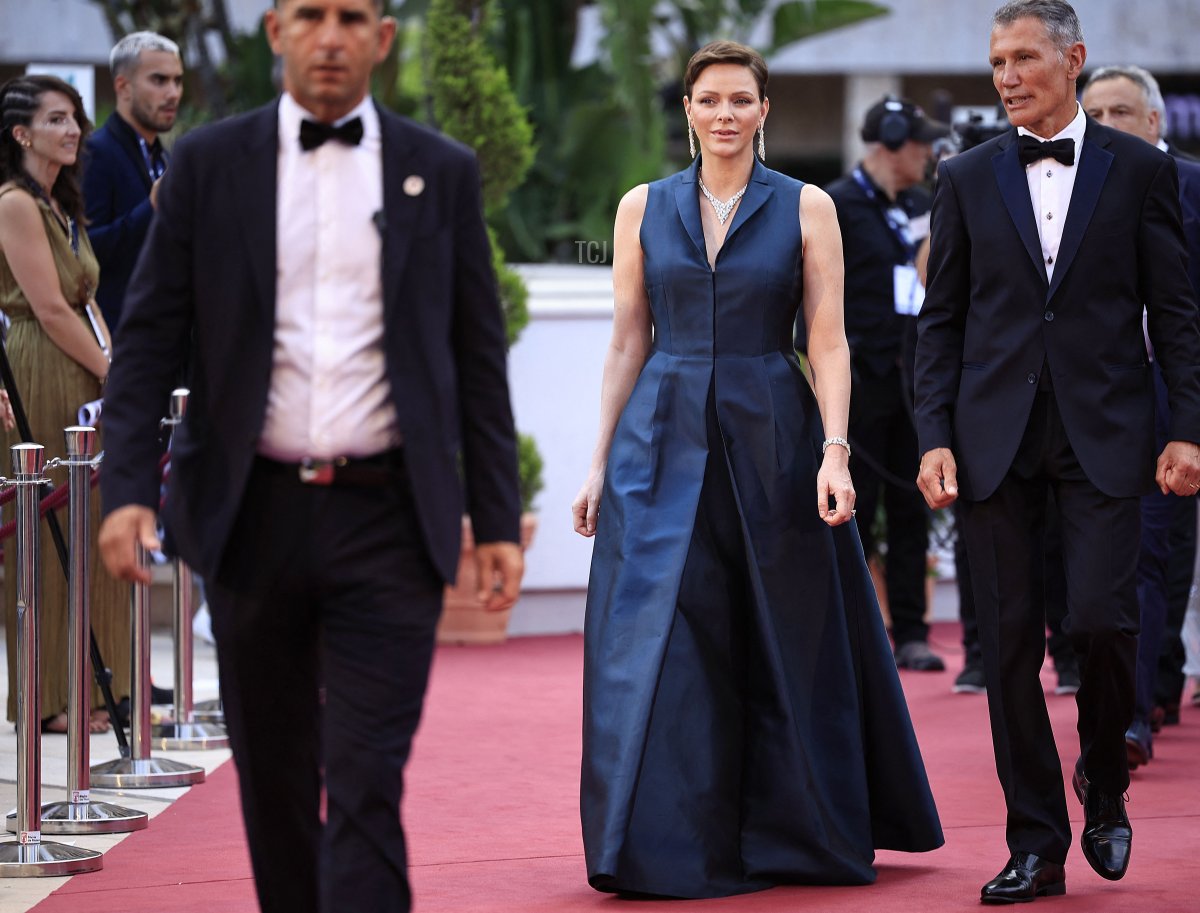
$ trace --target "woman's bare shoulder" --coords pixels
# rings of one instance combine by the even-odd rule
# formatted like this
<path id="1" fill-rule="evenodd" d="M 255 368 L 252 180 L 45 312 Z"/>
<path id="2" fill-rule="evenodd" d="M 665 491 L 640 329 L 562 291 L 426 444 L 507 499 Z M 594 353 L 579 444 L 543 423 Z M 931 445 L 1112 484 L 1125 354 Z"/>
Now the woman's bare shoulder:
<path id="1" fill-rule="evenodd" d="M 826 216 L 836 213 L 835 205 L 830 196 L 826 191 L 812 183 L 805 183 L 801 189 L 799 203 L 799 213 L 802 220 L 805 216 L 816 217 Z"/>
<path id="2" fill-rule="evenodd" d="M 640 218 L 645 210 L 648 198 L 649 184 L 645 183 L 635 186 L 625 193 L 618 206 L 618 215 Z"/>

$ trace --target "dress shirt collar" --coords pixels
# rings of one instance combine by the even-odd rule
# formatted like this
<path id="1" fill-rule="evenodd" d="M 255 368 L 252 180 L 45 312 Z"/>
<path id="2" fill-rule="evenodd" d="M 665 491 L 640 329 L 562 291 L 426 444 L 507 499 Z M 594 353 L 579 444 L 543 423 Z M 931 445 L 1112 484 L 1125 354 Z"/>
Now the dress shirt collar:
<path id="1" fill-rule="evenodd" d="M 1086 115 L 1081 106 L 1077 104 L 1076 115 L 1066 127 L 1052 137 L 1042 137 L 1022 126 L 1017 128 L 1018 134 L 1031 136 L 1041 141 L 1052 141 L 1064 138 L 1074 140 L 1076 155 L 1076 163 L 1077 165 L 1086 129 Z"/>
<path id="2" fill-rule="evenodd" d="M 147 143 L 139 132 L 117 112 L 114 110 L 106 124 L 112 132 L 124 137 L 131 146 L 140 148 L 143 143 L 150 152 L 162 151 L 161 137 L 157 133 L 152 142 Z"/>
<path id="3" fill-rule="evenodd" d="M 290 144 L 287 148 L 300 152 L 299 139 L 301 121 L 305 119 L 318 120 L 315 116 L 300 105 L 289 93 L 285 92 L 281 97 L 279 107 L 279 135 L 281 144 L 286 142 Z M 350 112 L 335 121 L 333 126 L 338 126 L 356 117 L 362 118 L 363 134 L 362 147 L 370 149 L 379 149 L 381 132 L 378 113 L 369 94 Z"/>
<path id="4" fill-rule="evenodd" d="M 1169 147 L 1168 143 L 1164 139 L 1160 137 L 1155 144 L 1161 151 L 1169 153 Z"/>

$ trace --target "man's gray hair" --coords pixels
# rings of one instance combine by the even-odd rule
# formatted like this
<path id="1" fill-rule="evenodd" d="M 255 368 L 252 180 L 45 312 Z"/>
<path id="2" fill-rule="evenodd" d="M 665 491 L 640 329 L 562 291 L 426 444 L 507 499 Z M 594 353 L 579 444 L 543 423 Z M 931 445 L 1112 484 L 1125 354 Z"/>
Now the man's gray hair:
<path id="1" fill-rule="evenodd" d="M 1135 65 L 1115 65 L 1099 68 L 1090 75 L 1085 87 L 1103 81 L 1118 78 L 1125 78 L 1140 88 L 1150 109 L 1158 112 L 1160 117 L 1160 136 L 1165 135 L 1166 119 L 1166 110 L 1164 98 L 1156 79 L 1152 74 L 1143 68 Z"/>
<path id="2" fill-rule="evenodd" d="M 110 54 L 110 72 L 114 78 L 119 75 L 129 75 L 136 70 L 141 53 L 145 51 L 160 51 L 173 54 L 177 57 L 181 57 L 179 46 L 173 41 L 159 34 L 148 31 L 140 31 L 131 33 L 122 38 L 113 48 Z"/>
<path id="3" fill-rule="evenodd" d="M 1012 0 L 998 9 L 993 16 L 993 26 L 1009 26 L 1019 19 L 1026 18 L 1035 18 L 1042 22 L 1051 41 L 1059 51 L 1061 57 L 1068 47 L 1084 41 L 1081 27 L 1077 14 L 1071 5 L 1064 0 Z"/>

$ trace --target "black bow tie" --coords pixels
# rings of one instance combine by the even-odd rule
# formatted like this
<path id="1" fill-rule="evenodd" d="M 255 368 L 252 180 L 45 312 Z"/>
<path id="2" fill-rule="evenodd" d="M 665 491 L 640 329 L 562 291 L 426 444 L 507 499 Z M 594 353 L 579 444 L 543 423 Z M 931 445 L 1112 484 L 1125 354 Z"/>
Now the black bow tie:
<path id="1" fill-rule="evenodd" d="M 320 146 L 327 141 L 333 139 L 348 145 L 354 146 L 359 144 L 363 135 L 363 125 L 361 119 L 356 117 L 336 127 L 330 124 L 321 123 L 306 119 L 302 121 L 300 131 L 300 140 L 301 148 L 305 151 L 310 151 Z"/>
<path id="2" fill-rule="evenodd" d="M 1067 166 L 1073 165 L 1075 161 L 1075 147 L 1074 140 L 1067 138 L 1051 141 L 1041 141 L 1032 136 L 1023 134 L 1018 137 L 1018 156 L 1022 165 L 1026 166 L 1045 158 L 1052 158 Z"/>

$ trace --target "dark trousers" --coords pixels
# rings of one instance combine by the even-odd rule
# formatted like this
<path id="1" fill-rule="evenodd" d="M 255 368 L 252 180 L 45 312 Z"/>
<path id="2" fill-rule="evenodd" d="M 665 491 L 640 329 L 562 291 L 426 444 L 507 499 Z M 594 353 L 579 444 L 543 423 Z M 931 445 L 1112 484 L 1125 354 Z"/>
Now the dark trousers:
<path id="1" fill-rule="evenodd" d="M 1132 717 L 1139 610 L 1135 585 L 1140 522 L 1138 498 L 1112 498 L 1099 491 L 1085 476 L 1069 444 L 1052 392 L 1039 392 L 1014 464 L 996 492 L 985 500 L 963 504 L 997 768 L 1008 808 L 1007 838 L 1010 851 L 1030 851 L 1058 863 L 1064 863 L 1071 839 L 1061 768 L 1038 675 L 1045 655 L 1045 616 L 1040 588 L 1044 570 L 1043 542 L 1049 494 L 1053 494 L 1061 527 L 1067 613 L 1064 629 L 1081 660 L 1081 688 L 1076 696 L 1082 763 L 1089 778 L 1102 790 L 1120 794 L 1129 784 L 1124 735 Z"/>
<path id="2" fill-rule="evenodd" d="M 1047 636 L 1047 649 L 1058 668 L 1065 662 L 1070 663 L 1074 658 L 1072 645 L 1065 631 L 1065 622 L 1067 615 L 1067 583 L 1063 557 L 1062 532 L 1058 509 L 1051 494 L 1047 515 L 1044 548 L 1044 587 Z"/>
<path id="3" fill-rule="evenodd" d="M 294 474 L 258 461 L 224 559 L 209 592 L 227 724 L 240 783 L 242 809 L 262 913 L 338 913 L 345 910 L 407 913 L 411 905 L 404 834 L 399 820 L 403 770 L 420 716 L 442 597 L 442 583 L 427 557 L 402 464 L 394 469 L 394 483 L 373 488 L 303 485 Z"/>
<path id="4" fill-rule="evenodd" d="M 1172 520 L 1167 572 L 1167 613 L 1155 684 L 1153 704 L 1162 706 L 1179 705 L 1186 681 L 1182 670 L 1186 659 L 1181 633 L 1192 585 L 1197 543 L 1197 497 L 1176 498 Z"/>
<path id="5" fill-rule="evenodd" d="M 1047 647 L 1058 669 L 1074 661 L 1074 649 L 1063 628 L 1066 617 L 1066 583 L 1062 560 L 1061 538 L 1052 497 L 1048 509 L 1043 546 L 1044 556 L 1042 591 L 1047 631 Z M 955 502 L 955 520 L 957 532 L 955 547 L 956 572 L 959 597 L 959 610 L 963 631 L 962 640 L 966 665 L 981 664 L 978 629 L 971 579 L 962 502 Z"/>
<path id="6" fill-rule="evenodd" d="M 1156 490 L 1141 499 L 1142 534 L 1137 570 L 1137 590 L 1140 607 L 1140 631 L 1137 656 L 1136 697 L 1133 723 L 1138 737 L 1147 743 L 1150 739 L 1149 724 L 1153 701 L 1160 652 L 1167 620 L 1168 598 L 1167 576 L 1171 545 L 1170 541 L 1171 523 L 1178 497 Z"/>
<path id="7" fill-rule="evenodd" d="M 849 434 L 853 444 L 850 468 L 856 491 L 860 533 L 865 553 L 870 556 L 876 547 L 871 528 L 881 496 L 886 516 L 886 589 L 895 645 L 927 640 L 925 580 L 928 540 L 926 504 L 914 485 L 919 465 L 918 442 L 910 413 L 904 402 L 904 391 L 898 367 L 881 377 L 856 365 L 849 420 Z"/>
<path id="8" fill-rule="evenodd" d="M 1138 649 L 1136 698 L 1133 731 L 1146 744 L 1151 741 L 1150 718 L 1156 696 L 1161 657 L 1174 653 L 1179 657 L 1174 669 L 1179 681 L 1175 695 L 1176 704 L 1182 689 L 1182 644 L 1179 633 L 1186 610 L 1187 592 L 1190 587 L 1195 555 L 1195 497 L 1179 498 L 1156 490 L 1141 499 L 1142 534 L 1138 568 L 1138 594 L 1141 607 L 1141 630 Z M 1155 421 L 1158 450 L 1164 448 L 1170 437 L 1170 412 L 1167 386 L 1159 365 L 1152 366 L 1156 392 Z"/>

